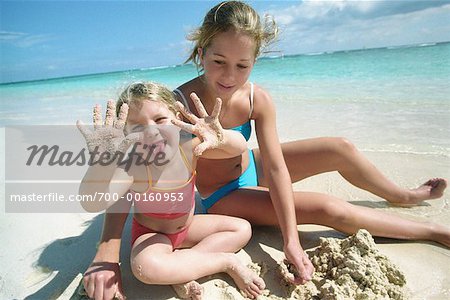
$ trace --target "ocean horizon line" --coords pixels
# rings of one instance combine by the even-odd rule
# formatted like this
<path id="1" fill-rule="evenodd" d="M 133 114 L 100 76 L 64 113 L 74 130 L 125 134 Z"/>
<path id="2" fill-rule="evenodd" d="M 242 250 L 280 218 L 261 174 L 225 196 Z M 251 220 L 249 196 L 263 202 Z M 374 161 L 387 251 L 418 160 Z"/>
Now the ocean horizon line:
<path id="1" fill-rule="evenodd" d="M 443 41 L 439 42 L 424 42 L 412 44 L 395 45 L 378 47 L 350 49 L 334 50 L 313 52 L 293 54 L 284 54 L 283 50 L 269 51 L 266 54 L 280 53 L 280 55 L 263 56 L 257 59 L 259 60 L 267 60 L 283 58 L 305 56 L 314 56 L 335 54 L 342 53 L 348 53 L 362 51 L 378 50 L 380 49 L 395 50 L 409 48 L 440 45 L 450 43 L 450 41 Z M 20 84 L 44 82 L 49 81 L 54 81 L 78 78 L 85 78 L 105 75 L 108 74 L 117 74 L 127 72 L 143 71 L 152 70 L 173 68 L 190 65 L 194 63 L 180 63 L 182 64 L 167 65 L 148 67 L 144 67 L 103 72 L 82 74 L 71 75 L 38 79 L 18 81 L 0 82 L 0 86 L 4 86 Z"/>
<path id="2" fill-rule="evenodd" d="M 10 85 L 30 83 L 39 82 L 54 81 L 70 79 L 82 77 L 86 78 L 91 77 L 100 76 L 108 74 L 117 74 L 125 72 L 142 71 L 150 70 L 165 69 L 172 68 L 180 66 L 187 65 L 188 64 L 179 64 L 175 65 L 158 66 L 150 67 L 142 67 L 138 68 L 110 71 L 94 73 L 80 74 L 74 75 L 70 75 L 58 77 L 53 77 L 40 79 L 26 80 L 20 81 L 4 82 L 0 83 L 0 86 L 5 86 Z"/>

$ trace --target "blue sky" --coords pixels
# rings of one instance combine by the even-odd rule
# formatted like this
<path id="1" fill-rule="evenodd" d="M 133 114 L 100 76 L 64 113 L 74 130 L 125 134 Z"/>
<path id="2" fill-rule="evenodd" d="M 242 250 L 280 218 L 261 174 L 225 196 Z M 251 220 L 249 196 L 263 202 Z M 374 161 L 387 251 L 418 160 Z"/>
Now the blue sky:
<path id="1" fill-rule="evenodd" d="M 0 82 L 10 82 L 50 78 L 180 64 L 187 58 L 190 45 L 184 38 L 189 31 L 200 24 L 204 15 L 217 1 L 0 1 Z M 413 1 L 409 0 L 395 1 L 316 1 L 248 1 L 260 14 L 269 13 L 275 17 L 281 29 L 280 41 L 272 46 L 271 50 L 282 51 L 286 54 L 295 54 L 413 44 L 450 41 L 450 1 Z"/>

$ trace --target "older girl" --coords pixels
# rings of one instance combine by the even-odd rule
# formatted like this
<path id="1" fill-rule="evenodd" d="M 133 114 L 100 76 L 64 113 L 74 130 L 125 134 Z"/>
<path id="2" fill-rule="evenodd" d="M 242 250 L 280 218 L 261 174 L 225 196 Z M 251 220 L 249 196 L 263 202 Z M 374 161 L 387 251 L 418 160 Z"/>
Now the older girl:
<path id="1" fill-rule="evenodd" d="M 325 225 L 346 233 L 354 233 L 360 228 L 366 228 L 372 235 L 402 239 L 433 240 L 450 247 L 450 229 L 436 224 L 413 222 L 372 209 L 353 205 L 347 202 L 328 195 L 311 192 L 293 192 L 291 183 L 324 172 L 337 171 L 353 185 L 371 192 L 393 203 L 403 205 L 413 205 L 425 200 L 441 197 L 447 184 L 446 180 L 439 178 L 431 179 L 418 188 L 410 190 L 402 188 L 390 181 L 378 170 L 347 140 L 340 138 L 320 138 L 290 142 L 280 145 L 276 128 L 275 108 L 270 96 L 262 87 L 247 81 L 262 47 L 274 39 L 277 32 L 275 22 L 269 18 L 262 20 L 251 6 L 239 1 L 225 1 L 212 8 L 206 15 L 201 26 L 189 38 L 196 44 L 189 59 L 198 66 L 202 74 L 177 88 L 178 97 L 191 112 L 202 115 L 185 95 L 196 91 L 208 113 L 212 111 L 216 97 L 223 99 L 223 108 L 218 118 L 224 127 L 238 131 L 248 140 L 251 132 L 250 119 L 254 121 L 259 148 L 247 151 L 237 157 L 221 160 L 199 159 L 197 166 L 197 187 L 203 198 L 204 210 L 209 213 L 237 216 L 248 220 L 254 225 L 279 225 L 283 234 L 285 256 L 300 270 L 300 277 L 294 281 L 302 284 L 311 278 L 313 267 L 300 245 L 296 224 L 308 223 Z"/>

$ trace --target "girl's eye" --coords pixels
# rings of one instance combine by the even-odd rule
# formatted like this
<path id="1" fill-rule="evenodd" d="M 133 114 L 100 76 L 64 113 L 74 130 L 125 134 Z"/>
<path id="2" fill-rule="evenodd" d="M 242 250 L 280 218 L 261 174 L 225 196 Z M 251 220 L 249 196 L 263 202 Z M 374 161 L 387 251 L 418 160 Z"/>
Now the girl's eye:
<path id="1" fill-rule="evenodd" d="M 127 135 L 131 133 L 139 132 L 143 131 L 143 126 L 141 125 L 128 125 L 130 126 L 126 126 L 125 130 L 126 134 Z"/>
<path id="2" fill-rule="evenodd" d="M 169 118 L 167 117 L 161 117 L 156 119 L 156 123 L 163 123 Z"/>
<path id="3" fill-rule="evenodd" d="M 223 65 L 225 63 L 223 61 L 215 60 L 214 62 L 219 65 Z"/>
<path id="4" fill-rule="evenodd" d="M 143 131 L 143 126 L 141 125 L 135 125 L 137 126 L 132 126 L 131 128 L 131 132 L 138 132 Z"/>
<path id="5" fill-rule="evenodd" d="M 244 65 L 238 65 L 238 68 L 243 69 L 249 68 L 247 67 L 249 66 Z"/>

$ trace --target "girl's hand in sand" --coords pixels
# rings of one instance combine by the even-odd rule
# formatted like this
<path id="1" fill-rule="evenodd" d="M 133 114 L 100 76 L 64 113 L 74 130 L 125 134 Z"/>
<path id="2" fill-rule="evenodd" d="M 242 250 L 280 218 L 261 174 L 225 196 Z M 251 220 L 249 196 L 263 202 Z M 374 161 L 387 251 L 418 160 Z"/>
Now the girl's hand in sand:
<path id="1" fill-rule="evenodd" d="M 83 284 L 87 295 L 90 299 L 101 300 L 117 299 L 121 300 L 126 298 L 123 292 L 122 284 L 120 267 L 118 263 L 102 262 L 93 262 L 83 276 Z"/>
<path id="2" fill-rule="evenodd" d="M 77 122 L 77 126 L 84 137 L 86 141 L 88 149 L 91 153 L 95 152 L 100 154 L 106 152 L 113 156 L 117 151 L 125 153 L 129 146 L 136 142 L 140 139 L 140 135 L 137 133 L 133 133 L 126 136 L 123 131 L 128 113 L 128 104 L 123 104 L 120 110 L 119 117 L 115 118 L 116 108 L 114 100 L 109 100 L 107 104 L 107 109 L 104 124 L 101 115 L 101 106 L 97 104 L 94 106 L 93 113 L 93 118 L 94 130 L 92 131 L 87 128 L 79 119 Z"/>
<path id="3" fill-rule="evenodd" d="M 294 284 L 298 285 L 299 284 L 304 284 L 312 279 L 313 274 L 315 270 L 312 264 L 307 255 L 302 248 L 298 245 L 297 247 L 293 246 L 284 246 L 284 252 L 287 259 L 295 268 L 294 272 L 291 272 L 287 277 L 288 280 Z"/>
<path id="4" fill-rule="evenodd" d="M 224 130 L 221 125 L 218 118 L 220 114 L 222 102 L 221 98 L 217 98 L 213 111 L 210 116 L 206 111 L 198 96 L 194 93 L 191 93 L 191 98 L 196 107 L 200 117 L 198 117 L 189 112 L 180 102 L 176 103 L 177 107 L 182 113 L 192 124 L 189 124 L 179 120 L 172 120 L 173 124 L 197 136 L 202 141 L 194 150 L 194 155 L 199 156 L 206 150 L 218 148 L 223 143 L 224 135 Z"/>

